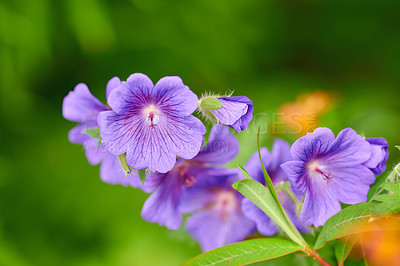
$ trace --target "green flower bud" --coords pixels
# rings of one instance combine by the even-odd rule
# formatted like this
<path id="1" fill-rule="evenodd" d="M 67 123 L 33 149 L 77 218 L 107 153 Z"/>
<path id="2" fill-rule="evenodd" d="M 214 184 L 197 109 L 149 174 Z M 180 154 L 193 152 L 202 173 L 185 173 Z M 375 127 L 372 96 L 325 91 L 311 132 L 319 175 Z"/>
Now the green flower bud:
<path id="1" fill-rule="evenodd" d="M 207 97 L 202 99 L 201 99 L 199 103 L 200 108 L 204 111 L 210 111 L 219 109 L 222 107 L 222 103 L 217 99 L 213 97 Z"/>

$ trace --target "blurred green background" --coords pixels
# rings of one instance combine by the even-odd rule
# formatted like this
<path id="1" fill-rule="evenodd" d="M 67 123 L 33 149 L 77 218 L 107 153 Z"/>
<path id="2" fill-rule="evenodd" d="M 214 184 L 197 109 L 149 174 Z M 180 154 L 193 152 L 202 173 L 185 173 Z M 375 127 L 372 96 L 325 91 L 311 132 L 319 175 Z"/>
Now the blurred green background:
<path id="1" fill-rule="evenodd" d="M 331 127 L 336 134 L 342 128 L 350 126 L 369 137 L 383 136 L 389 141 L 391 154 L 389 169 L 400 157 L 393 147 L 400 144 L 400 48 L 400 1 L 272 0 L 193 0 L 189 1 L 123 0 L 35 0 L 1 0 L 0 5 L 0 212 L 0 265 L 176 265 L 199 253 L 201 248 L 182 230 L 174 232 L 142 220 L 139 213 L 147 195 L 138 190 L 101 183 L 99 176 L 99 167 L 88 164 L 81 146 L 70 144 L 67 139 L 67 133 L 75 124 L 63 119 L 61 113 L 62 98 L 80 82 L 85 82 L 98 99 L 105 100 L 105 85 L 111 77 L 118 76 L 122 79 L 135 72 L 145 73 L 155 81 L 166 75 L 178 75 L 198 94 L 206 90 L 222 93 L 233 88 L 236 95 L 246 95 L 254 101 L 255 113 L 263 113 L 268 120 L 281 104 L 293 101 L 300 92 L 309 92 L 319 89 L 335 92 L 338 96 L 337 107 L 321 118 L 321 125 Z M 251 129 L 238 136 L 242 145 L 241 154 L 230 164 L 244 163 L 255 150 L 255 132 Z M 270 144 L 271 136 L 263 135 L 265 144 Z M 300 264 L 305 259 L 299 257 L 296 262 Z"/>

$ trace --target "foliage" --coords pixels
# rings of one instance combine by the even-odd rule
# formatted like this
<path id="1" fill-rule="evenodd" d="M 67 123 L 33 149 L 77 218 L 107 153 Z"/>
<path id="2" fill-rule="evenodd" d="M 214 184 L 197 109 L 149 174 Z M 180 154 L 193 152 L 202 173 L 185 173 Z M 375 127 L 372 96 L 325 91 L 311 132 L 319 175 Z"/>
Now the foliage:
<path id="1" fill-rule="evenodd" d="M 379 202 L 379 204 L 376 204 L 375 208 L 374 208 L 376 212 L 383 213 L 389 213 L 400 212 L 400 182 L 393 183 L 389 182 L 388 182 L 381 184 L 381 188 L 385 189 L 388 193 L 384 194 L 377 195 L 374 200 Z"/>
<path id="2" fill-rule="evenodd" d="M 263 145 L 271 144 L 273 137 L 288 133 L 274 129 L 275 113 L 281 103 L 295 100 L 298 91 L 320 89 L 337 91 L 340 96 L 341 107 L 320 118 L 320 123 L 336 130 L 349 126 L 359 129 L 371 136 L 383 136 L 391 143 L 398 143 L 400 119 L 398 115 L 398 97 L 400 45 L 399 30 L 394 24 L 398 16 L 399 2 L 394 0 L 379 4 L 373 1 L 355 1 L 340 5 L 332 0 L 322 2 L 308 1 L 172 1 L 97 1 L 6 0 L 0 2 L 0 136 L 3 140 L 0 153 L 0 244 L 3 251 L 1 265 L 143 265 L 175 265 L 201 252 L 197 244 L 181 232 L 170 232 L 164 228 L 144 222 L 139 214 L 146 195 L 129 187 L 104 185 L 98 177 L 99 167 L 86 164 L 81 147 L 69 144 L 65 133 L 73 124 L 61 119 L 60 103 L 65 95 L 79 82 L 86 81 L 94 95 L 105 98 L 103 91 L 106 83 L 114 74 L 124 77 L 135 71 L 148 73 L 154 79 L 167 75 L 179 75 L 189 81 L 192 89 L 215 89 L 222 94 L 228 89 L 244 92 L 254 100 L 256 108 L 255 124 L 260 123 L 273 134 L 263 140 Z M 245 163 L 249 155 L 256 150 L 256 126 L 252 125 L 248 131 L 240 135 L 241 153 L 230 167 Z M 397 150 L 391 150 L 389 166 L 400 159 Z M 302 256 L 291 255 L 297 266 L 306 259 Z M 294 141 L 294 136 L 287 134 L 285 138 Z"/>
<path id="3" fill-rule="evenodd" d="M 257 239 L 249 240 L 229 245 L 209 251 L 186 262 L 182 265 L 205 265 L 242 265 L 271 259 L 299 251 L 303 248 L 302 247 L 293 243 L 293 242 L 283 239 L 277 238 L 263 238 Z"/>

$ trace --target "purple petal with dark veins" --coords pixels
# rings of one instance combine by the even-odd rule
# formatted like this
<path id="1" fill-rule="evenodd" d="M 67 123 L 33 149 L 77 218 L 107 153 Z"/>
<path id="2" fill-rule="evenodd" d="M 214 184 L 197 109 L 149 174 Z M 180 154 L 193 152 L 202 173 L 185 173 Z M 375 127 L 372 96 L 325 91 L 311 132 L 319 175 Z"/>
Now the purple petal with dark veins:
<path id="1" fill-rule="evenodd" d="M 198 155 L 191 160 L 193 161 L 203 163 L 207 163 L 216 165 L 219 164 L 224 164 L 229 162 L 236 157 L 240 149 L 239 142 L 230 132 L 226 126 L 220 125 L 214 125 L 211 129 L 208 142 L 206 146 L 202 148 Z"/>
<path id="2" fill-rule="evenodd" d="M 71 121 L 85 123 L 91 125 L 96 125 L 97 117 L 99 112 L 107 110 L 106 106 L 104 104 L 91 94 L 86 84 L 81 83 L 74 87 L 74 91 L 70 91 L 68 95 L 64 98 L 63 103 L 62 109 L 63 117 Z"/>

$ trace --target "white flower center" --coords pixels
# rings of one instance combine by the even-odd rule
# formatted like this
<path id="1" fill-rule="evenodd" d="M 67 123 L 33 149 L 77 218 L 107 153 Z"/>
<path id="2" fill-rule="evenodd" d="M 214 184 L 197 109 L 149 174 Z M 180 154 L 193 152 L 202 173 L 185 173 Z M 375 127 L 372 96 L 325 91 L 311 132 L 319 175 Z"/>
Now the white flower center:
<path id="1" fill-rule="evenodd" d="M 331 176 L 331 172 L 326 169 L 325 168 L 323 165 L 319 164 L 319 162 L 317 161 L 313 161 L 307 164 L 308 172 L 310 176 L 316 176 L 314 175 L 321 176 L 323 180 L 324 180 L 328 183 L 333 180 L 333 176 Z"/>
<path id="2" fill-rule="evenodd" d="M 143 114 L 145 118 L 146 124 L 148 126 L 152 128 L 153 129 L 156 127 L 159 122 L 160 118 L 159 113 L 160 115 L 160 110 L 158 109 L 153 105 L 150 105 L 144 109 L 143 110 Z"/>

